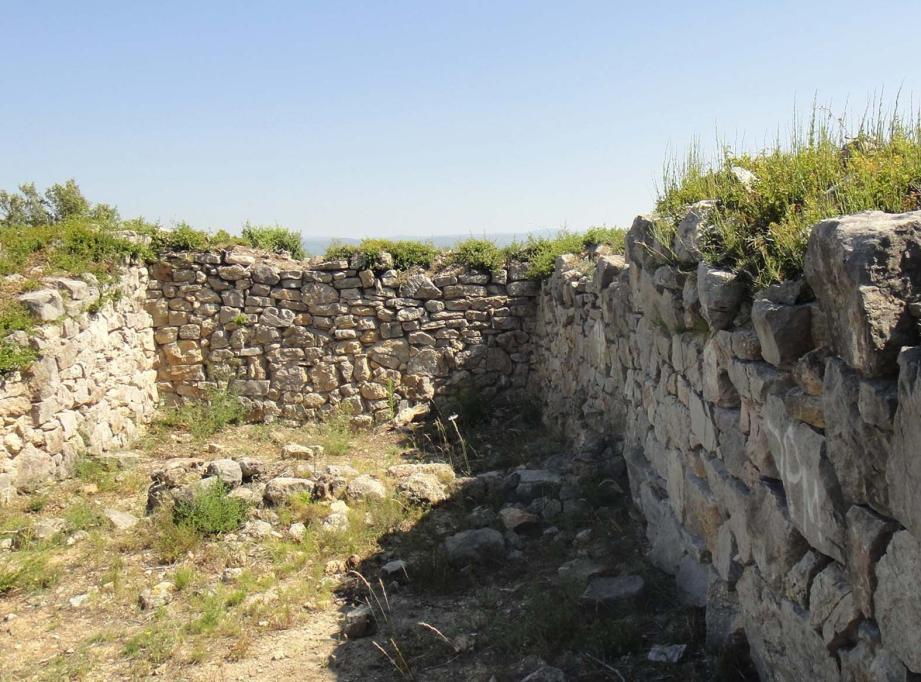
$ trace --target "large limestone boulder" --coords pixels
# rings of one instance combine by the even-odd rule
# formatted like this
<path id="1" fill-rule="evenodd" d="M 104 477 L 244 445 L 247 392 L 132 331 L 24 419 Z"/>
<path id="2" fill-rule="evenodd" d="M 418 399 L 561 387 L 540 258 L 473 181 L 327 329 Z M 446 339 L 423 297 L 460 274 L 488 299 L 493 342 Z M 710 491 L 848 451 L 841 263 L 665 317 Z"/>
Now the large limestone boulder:
<path id="1" fill-rule="evenodd" d="M 895 215 L 871 211 L 824 221 L 812 228 L 805 259 L 805 273 L 827 324 L 829 340 L 834 350 L 852 366 L 867 376 L 880 376 L 895 372 L 900 347 L 917 343 L 918 335 L 914 320 L 908 310 L 908 302 L 918 291 L 921 280 L 921 211 Z"/>

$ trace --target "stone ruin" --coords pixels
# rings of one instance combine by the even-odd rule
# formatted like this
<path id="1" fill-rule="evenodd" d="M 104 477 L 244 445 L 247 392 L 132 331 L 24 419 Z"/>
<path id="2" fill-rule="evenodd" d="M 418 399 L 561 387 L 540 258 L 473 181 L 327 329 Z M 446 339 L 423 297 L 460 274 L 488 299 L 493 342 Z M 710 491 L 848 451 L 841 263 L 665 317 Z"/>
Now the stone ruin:
<path id="1" fill-rule="evenodd" d="M 359 261 L 295 262 L 243 249 L 169 254 L 150 266 L 130 265 L 119 283 L 123 295 L 87 311 L 99 292 L 82 280 L 54 279 L 48 289 L 27 294 L 25 302 L 44 323 L 31 341 L 41 357 L 28 371 L 0 379 L 0 502 L 54 477 L 64 477 L 79 452 L 115 452 L 128 444 L 160 405 L 198 398 L 223 385 L 238 394 L 256 419 L 312 419 L 345 405 L 360 425 L 388 420 L 396 406 L 421 404 L 461 391 L 536 397 L 543 403 L 544 421 L 586 450 L 610 453 L 626 462 L 632 499 L 644 517 L 652 562 L 675 577 L 687 602 L 706 609 L 707 639 L 714 646 L 746 646 L 763 679 L 908 680 L 921 676 L 921 486 L 921 261 L 921 213 L 894 215 L 872 212 L 824 221 L 811 230 L 803 278 L 749 294 L 733 273 L 702 262 L 695 238 L 706 212 L 692 207 L 673 244 L 657 245 L 650 220 L 638 217 L 629 232 L 625 257 L 597 254 L 591 271 L 575 256 L 560 257 L 555 273 L 543 284 L 527 279 L 523 264 L 483 274 L 458 267 L 434 273 L 373 271 Z M 676 253 L 679 263 L 667 263 L 657 254 Z"/>

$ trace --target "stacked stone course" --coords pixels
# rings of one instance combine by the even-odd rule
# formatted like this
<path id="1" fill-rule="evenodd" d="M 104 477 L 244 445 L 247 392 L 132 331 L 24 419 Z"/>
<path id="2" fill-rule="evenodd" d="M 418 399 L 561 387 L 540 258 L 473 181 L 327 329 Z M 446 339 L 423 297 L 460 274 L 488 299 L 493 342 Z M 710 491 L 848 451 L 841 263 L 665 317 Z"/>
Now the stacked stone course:
<path id="1" fill-rule="evenodd" d="M 115 288 L 98 287 L 92 279 L 54 278 L 44 279 L 45 288 L 22 295 L 21 299 L 44 324 L 19 341 L 29 344 L 41 355 L 27 370 L 0 377 L 0 507 L 18 490 L 29 491 L 48 479 L 68 477 L 76 457 L 83 452 L 100 453 L 129 446 L 154 411 L 158 402 L 152 320 L 144 309 L 148 274 L 145 266 L 127 266 Z"/>
<path id="2" fill-rule="evenodd" d="M 346 409 L 360 421 L 390 419 L 395 404 L 428 400 L 464 387 L 487 396 L 526 384 L 530 360 L 529 347 L 538 283 L 526 279 L 524 265 L 483 273 L 455 267 L 435 272 L 386 270 L 380 273 L 363 267 L 359 261 L 299 262 L 270 257 L 239 247 L 229 251 L 171 254 L 152 267 L 147 308 L 154 320 L 159 358 L 159 392 L 167 401 L 202 397 L 208 390 L 225 385 L 241 397 L 257 418 L 311 419 L 335 408 Z"/>
<path id="3" fill-rule="evenodd" d="M 626 258 L 600 257 L 593 274 L 587 277 L 572 258 L 561 258 L 539 301 L 532 389 L 546 397 L 545 419 L 571 437 L 588 442 L 621 437 L 634 501 L 645 516 L 652 561 L 676 577 L 689 603 L 707 607 L 708 641 L 717 644 L 746 639 L 763 680 L 908 680 L 921 674 L 921 465 L 921 354 L 918 317 L 921 313 L 921 212 L 894 216 L 875 212 L 825 221 L 814 227 L 806 255 L 805 277 L 748 295 L 733 273 L 701 263 L 696 241 L 707 205 L 697 205 L 679 230 L 677 244 L 657 245 L 651 221 L 638 217 L 628 235 Z M 678 253 L 681 263 L 665 263 L 662 253 Z"/>

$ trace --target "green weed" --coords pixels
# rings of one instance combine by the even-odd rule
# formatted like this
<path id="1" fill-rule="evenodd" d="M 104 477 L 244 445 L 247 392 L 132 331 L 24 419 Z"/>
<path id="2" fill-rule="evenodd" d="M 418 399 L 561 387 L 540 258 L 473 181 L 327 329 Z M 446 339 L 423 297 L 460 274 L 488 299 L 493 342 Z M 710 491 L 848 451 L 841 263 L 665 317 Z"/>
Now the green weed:
<path id="1" fill-rule="evenodd" d="M 177 526 L 190 528 L 200 535 L 212 535 L 235 531 L 242 525 L 246 518 L 247 505 L 243 500 L 228 496 L 226 487 L 219 483 L 215 483 L 186 502 L 178 502 L 173 509 L 173 521 Z"/>
<path id="2" fill-rule="evenodd" d="M 277 253 L 287 253 L 292 258 L 298 260 L 306 257 L 300 234 L 292 230 L 278 226 L 256 226 L 245 223 L 240 236 L 244 242 L 253 247 Z"/>
<path id="3" fill-rule="evenodd" d="M 198 439 L 206 438 L 221 430 L 228 425 L 242 423 L 246 416 L 246 410 L 236 395 L 225 389 L 214 389 L 208 393 L 204 400 L 187 402 L 163 412 L 158 421 L 159 426 L 186 430 Z"/>

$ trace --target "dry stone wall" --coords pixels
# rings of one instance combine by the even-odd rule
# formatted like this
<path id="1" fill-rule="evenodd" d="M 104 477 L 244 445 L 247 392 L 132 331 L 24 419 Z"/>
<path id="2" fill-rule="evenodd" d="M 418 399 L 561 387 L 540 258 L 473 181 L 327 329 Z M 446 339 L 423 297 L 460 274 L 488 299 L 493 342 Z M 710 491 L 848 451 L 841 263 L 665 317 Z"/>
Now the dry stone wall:
<path id="1" fill-rule="evenodd" d="M 18 490 L 27 491 L 50 479 L 68 476 L 76 457 L 83 452 L 102 453 L 128 446 L 153 413 L 158 401 L 152 319 L 145 310 L 148 273 L 145 266 L 126 267 L 116 287 L 100 288 L 92 279 L 52 278 L 43 281 L 45 287 L 20 297 L 42 324 L 28 336 L 21 332 L 21 342 L 31 345 L 40 355 L 28 370 L 0 377 L 0 507 Z"/>
<path id="2" fill-rule="evenodd" d="M 545 418 L 563 432 L 582 441 L 617 440 L 627 463 L 633 499 L 646 518 L 651 560 L 675 576 L 688 601 L 707 608 L 708 639 L 712 644 L 746 641 L 762 678 L 774 680 L 908 680 L 921 675 L 921 385 L 918 317 L 921 313 L 921 213 L 890 215 L 874 212 L 825 221 L 813 229 L 807 250 L 804 279 L 768 288 L 751 296 L 731 273 L 701 263 L 695 239 L 707 205 L 693 206 L 674 244 L 656 245 L 651 221 L 638 217 L 628 235 L 626 259 L 602 255 L 588 274 L 573 258 L 563 257 L 539 298 L 532 390 L 545 396 Z M 682 262 L 670 265 L 655 254 L 677 253 Z"/>
<path id="3" fill-rule="evenodd" d="M 310 419 L 336 408 L 346 408 L 360 421 L 385 420 L 402 404 L 424 401 L 465 388 L 487 396 L 526 385 L 530 361 L 530 335 L 534 322 L 534 301 L 540 285 L 526 279 L 524 265 L 490 272 L 474 272 L 458 266 L 434 273 L 377 271 L 364 267 L 358 256 L 353 261 L 301 262 L 275 258 L 237 247 L 229 251 L 172 254 L 151 267 L 148 308 L 153 318 L 159 359 L 158 388 L 167 401 L 198 397 L 224 385 L 241 397 L 256 418 Z"/>

